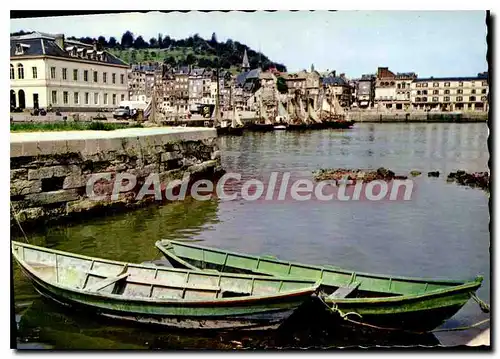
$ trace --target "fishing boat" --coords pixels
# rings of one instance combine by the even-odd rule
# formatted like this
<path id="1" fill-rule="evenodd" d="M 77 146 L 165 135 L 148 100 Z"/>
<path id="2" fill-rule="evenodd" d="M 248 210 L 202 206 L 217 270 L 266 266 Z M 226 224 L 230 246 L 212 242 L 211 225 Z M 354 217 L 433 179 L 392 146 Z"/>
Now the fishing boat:
<path id="1" fill-rule="evenodd" d="M 185 270 L 159 266 L 127 263 L 79 255 L 18 242 L 12 241 L 11 248 L 13 256 L 39 293 L 61 304 L 90 311 L 108 317 L 136 322 L 188 329 L 236 330 L 275 329 L 317 290 L 319 283 L 309 280 L 223 273 Z"/>
<path id="2" fill-rule="evenodd" d="M 207 269 L 219 271 L 259 275 L 284 276 L 297 279 L 321 280 L 320 290 L 322 294 L 323 302 L 337 314 L 335 319 L 342 321 L 349 312 L 349 318 L 363 325 L 396 330 L 432 330 L 451 317 L 463 307 L 472 296 L 480 304 L 475 292 L 481 285 L 483 278 L 479 276 L 471 280 L 447 280 L 403 277 L 355 272 L 327 265 L 312 265 L 280 260 L 274 257 L 249 255 L 182 242 L 163 240 L 156 243 L 157 247 L 174 267 L 193 269 Z"/>

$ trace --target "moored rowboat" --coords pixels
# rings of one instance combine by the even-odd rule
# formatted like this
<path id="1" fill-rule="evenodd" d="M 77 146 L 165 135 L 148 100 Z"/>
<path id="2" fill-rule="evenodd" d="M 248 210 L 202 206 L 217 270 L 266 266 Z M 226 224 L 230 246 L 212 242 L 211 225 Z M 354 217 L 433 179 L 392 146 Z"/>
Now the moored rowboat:
<path id="1" fill-rule="evenodd" d="M 197 269 L 207 269 L 225 272 L 275 276 L 286 276 L 297 279 L 321 280 L 320 290 L 326 295 L 321 296 L 329 307 L 333 308 L 340 318 L 345 318 L 345 313 L 349 313 L 352 319 L 365 325 L 398 330 L 427 331 L 436 328 L 462 308 L 480 286 L 483 278 L 479 276 L 471 280 L 447 280 L 400 277 L 366 273 L 360 273 L 330 266 L 311 265 L 285 261 L 265 256 L 256 256 L 227 251 L 184 242 L 164 240 L 155 244 L 174 267 Z"/>
<path id="2" fill-rule="evenodd" d="M 318 289 L 318 283 L 309 279 L 274 278 L 262 276 L 195 271 L 148 265 L 133 264 L 79 255 L 12 241 L 12 253 L 24 273 L 32 282 L 38 292 L 62 304 L 90 310 L 104 316 L 132 321 L 180 328 L 199 329 L 221 329 L 230 330 L 275 329 Z"/>

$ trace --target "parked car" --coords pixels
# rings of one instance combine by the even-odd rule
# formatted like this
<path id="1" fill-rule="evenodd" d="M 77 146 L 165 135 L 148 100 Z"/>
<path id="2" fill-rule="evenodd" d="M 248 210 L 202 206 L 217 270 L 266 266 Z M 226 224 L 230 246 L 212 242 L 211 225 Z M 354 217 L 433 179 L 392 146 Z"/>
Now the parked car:
<path id="1" fill-rule="evenodd" d="M 119 106 L 113 113 L 113 118 L 116 119 L 124 119 L 135 118 L 137 115 L 137 111 L 134 109 L 131 110 L 128 106 L 122 107 L 124 106 Z"/>

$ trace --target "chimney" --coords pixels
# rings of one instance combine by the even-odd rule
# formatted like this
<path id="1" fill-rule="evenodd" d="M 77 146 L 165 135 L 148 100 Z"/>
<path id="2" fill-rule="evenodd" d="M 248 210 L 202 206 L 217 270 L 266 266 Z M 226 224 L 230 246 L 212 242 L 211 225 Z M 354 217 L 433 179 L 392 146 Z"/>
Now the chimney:
<path id="1" fill-rule="evenodd" d="M 336 70 L 333 70 L 332 72 L 332 76 L 335 77 L 336 77 Z"/>
<path id="2" fill-rule="evenodd" d="M 58 46 L 62 49 L 64 50 L 65 48 L 65 39 L 64 34 L 58 34 L 56 35 L 55 36 L 55 41 Z"/>
<path id="3" fill-rule="evenodd" d="M 93 50 L 96 51 L 97 51 L 97 41 L 94 41 L 93 44 Z"/>

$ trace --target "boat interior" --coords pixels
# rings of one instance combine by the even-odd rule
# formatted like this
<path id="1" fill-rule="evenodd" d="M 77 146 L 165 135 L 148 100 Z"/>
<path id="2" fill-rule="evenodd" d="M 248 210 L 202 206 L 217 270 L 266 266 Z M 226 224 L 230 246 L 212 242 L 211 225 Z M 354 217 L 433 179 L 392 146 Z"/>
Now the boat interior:
<path id="1" fill-rule="evenodd" d="M 305 278 L 317 281 L 321 280 L 320 290 L 329 298 L 369 298 L 392 297 L 424 294 L 438 290 L 450 288 L 467 283 L 462 281 L 437 280 L 421 278 L 413 278 L 395 277 L 365 273 L 358 273 L 327 265 L 309 265 L 285 261 L 269 256 L 255 256 L 231 252 L 175 241 L 158 241 L 157 246 L 174 266 L 176 262 L 186 265 L 192 269 L 196 268 L 231 273 L 277 276 L 292 276 L 296 278 Z"/>
<path id="2" fill-rule="evenodd" d="M 161 266 L 133 264 L 124 263 L 76 255 L 23 244 L 12 243 L 13 254 L 18 258 L 24 271 L 33 273 L 43 281 L 70 289 L 82 290 L 90 293 L 113 294 L 126 297 L 160 299 L 197 300 L 205 300 L 238 297 L 261 296 L 269 296 L 293 291 L 308 290 L 315 287 L 315 282 L 310 280 L 293 280 L 256 276 L 248 276 L 184 270 Z"/>

